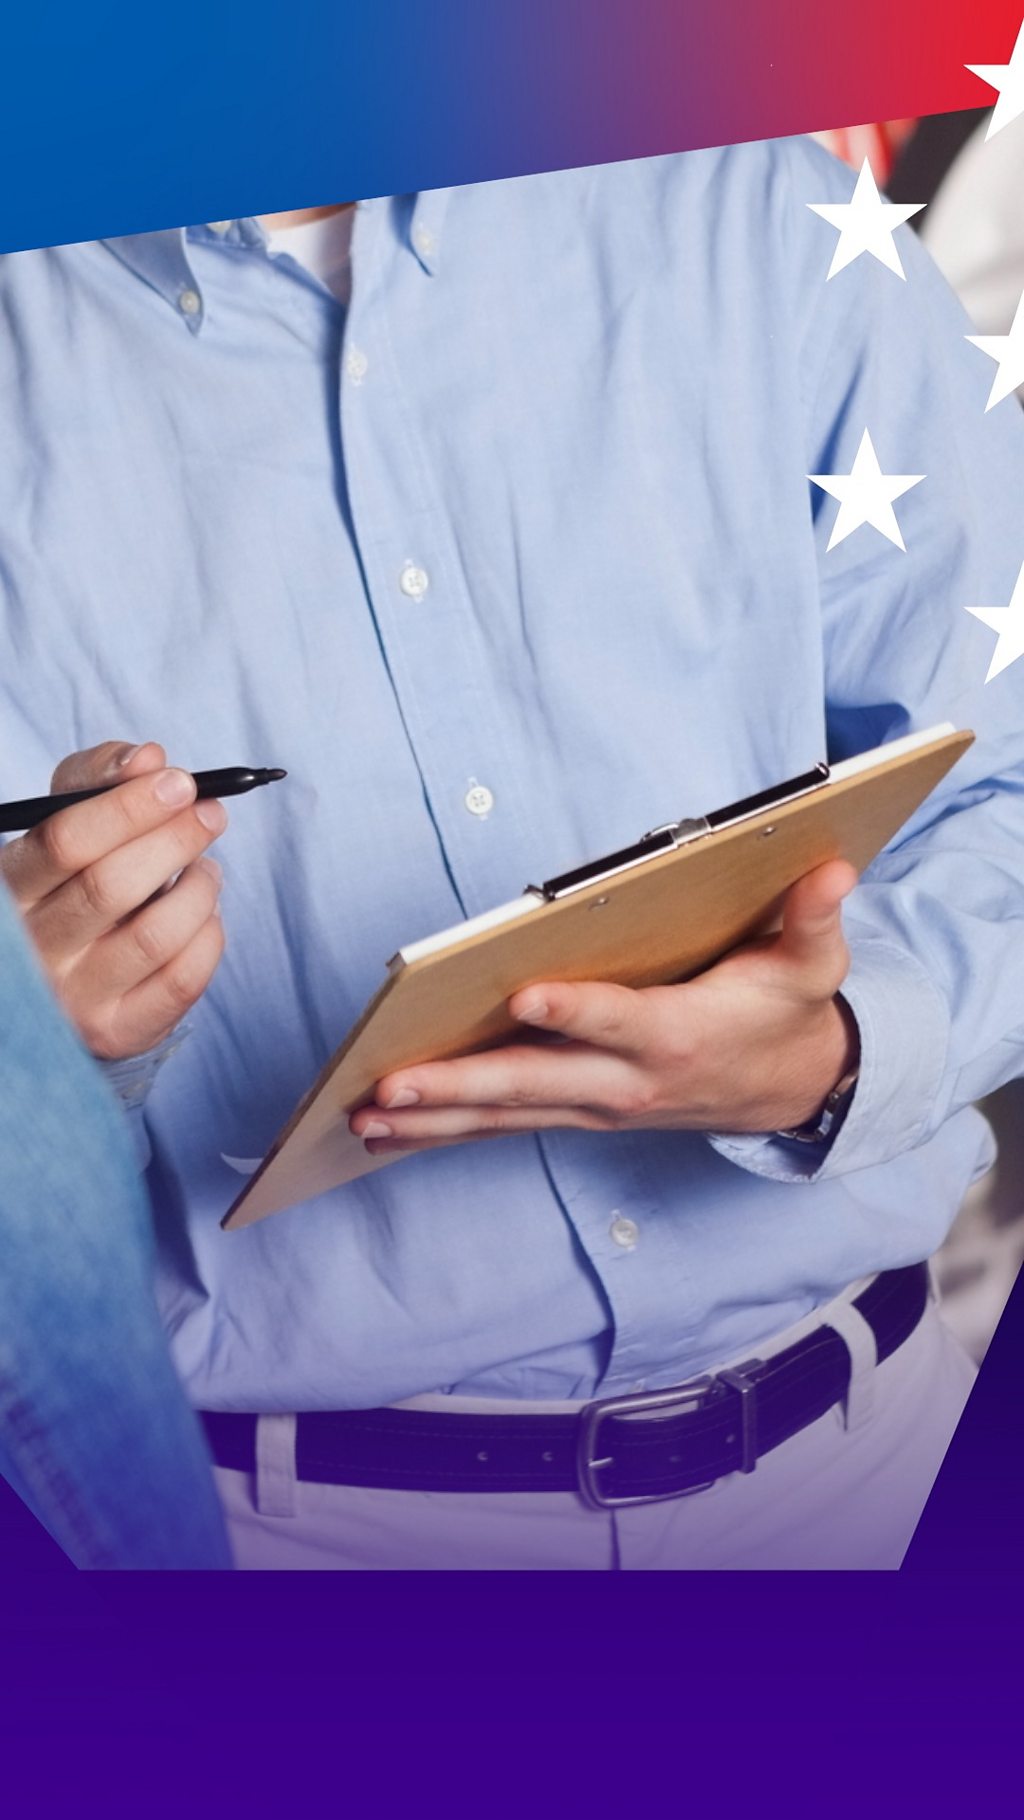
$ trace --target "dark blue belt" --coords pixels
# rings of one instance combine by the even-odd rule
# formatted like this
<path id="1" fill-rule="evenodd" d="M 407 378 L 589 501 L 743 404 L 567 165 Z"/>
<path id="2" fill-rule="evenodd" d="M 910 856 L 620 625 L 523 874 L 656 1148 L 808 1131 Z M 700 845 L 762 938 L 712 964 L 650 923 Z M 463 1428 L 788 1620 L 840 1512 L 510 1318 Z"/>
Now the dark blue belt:
<path id="1" fill-rule="evenodd" d="M 825 1324 L 764 1362 L 758 1359 L 663 1390 L 591 1402 L 575 1413 L 471 1413 L 391 1408 L 302 1412 L 297 1417 L 296 1469 L 299 1480 L 370 1488 L 486 1493 L 573 1491 L 594 1507 L 611 1508 L 681 1496 L 705 1488 L 728 1474 L 753 1471 L 758 1461 L 842 1402 L 850 1381 L 851 1357 L 841 1334 Z M 880 1274 L 852 1303 L 874 1333 L 879 1364 L 893 1354 L 918 1326 L 930 1293 L 925 1263 Z M 250 1473 L 256 1471 L 256 1415 L 206 1412 L 201 1415 L 216 1464 Z"/>

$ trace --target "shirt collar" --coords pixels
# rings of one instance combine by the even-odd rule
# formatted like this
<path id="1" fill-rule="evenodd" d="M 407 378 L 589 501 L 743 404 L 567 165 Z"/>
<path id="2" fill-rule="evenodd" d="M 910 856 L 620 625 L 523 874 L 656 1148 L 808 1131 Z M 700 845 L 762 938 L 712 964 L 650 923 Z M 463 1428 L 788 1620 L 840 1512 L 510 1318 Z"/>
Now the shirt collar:
<path id="1" fill-rule="evenodd" d="M 102 244 L 139 278 L 171 304 L 193 334 L 198 333 L 203 317 L 202 297 L 187 257 L 185 229 L 174 229 L 107 240 Z"/>
<path id="2" fill-rule="evenodd" d="M 106 240 L 103 244 L 122 263 L 173 307 L 193 334 L 198 333 L 203 321 L 203 298 L 187 256 L 186 229 L 173 229 Z M 442 253 L 445 222 L 451 191 L 445 188 L 414 194 L 408 216 L 408 245 L 423 269 L 432 276 L 436 273 Z M 265 243 L 266 237 L 257 221 L 249 219 L 231 223 L 225 235 L 225 224 L 217 224 L 221 236 L 251 245 Z M 358 206 L 373 207 L 371 200 Z M 210 231 L 210 238 L 218 237 L 215 229 Z"/>
<path id="3" fill-rule="evenodd" d="M 442 254 L 446 216 L 451 193 L 450 188 L 420 192 L 415 195 L 409 222 L 409 244 L 423 269 L 431 275 L 436 274 Z"/>

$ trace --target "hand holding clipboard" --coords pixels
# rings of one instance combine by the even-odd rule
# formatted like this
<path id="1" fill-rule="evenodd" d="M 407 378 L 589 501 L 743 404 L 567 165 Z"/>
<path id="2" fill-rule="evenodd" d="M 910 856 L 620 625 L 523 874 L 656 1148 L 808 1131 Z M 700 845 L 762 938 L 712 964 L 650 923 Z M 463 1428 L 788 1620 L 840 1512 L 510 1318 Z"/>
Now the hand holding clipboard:
<path id="1" fill-rule="evenodd" d="M 530 889 L 519 900 L 403 950 L 390 963 L 390 976 L 300 1105 L 223 1222 L 232 1230 L 392 1161 L 394 1152 L 373 1155 L 349 1125 L 350 1115 L 373 1100 L 376 1084 L 400 1070 L 493 1047 L 518 1029 L 508 1001 L 536 981 L 606 981 L 638 988 L 687 980 L 766 928 L 791 885 L 830 860 L 844 859 L 859 872 L 894 834 L 972 741 L 973 735 L 944 727 L 896 741 L 829 770 L 825 766 L 724 810 L 656 830 L 633 846 Z"/>

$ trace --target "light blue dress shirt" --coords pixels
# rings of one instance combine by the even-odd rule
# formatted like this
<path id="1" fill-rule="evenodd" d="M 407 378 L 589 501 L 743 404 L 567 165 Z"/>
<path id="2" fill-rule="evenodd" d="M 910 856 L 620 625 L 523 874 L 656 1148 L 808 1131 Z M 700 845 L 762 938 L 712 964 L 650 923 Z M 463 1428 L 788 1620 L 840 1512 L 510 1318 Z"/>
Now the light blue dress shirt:
<path id="1" fill-rule="evenodd" d="M 59 755 L 106 738 L 156 739 L 190 769 L 234 763 L 286 765 L 288 783 L 235 803 L 222 841 L 227 956 L 146 1105 L 163 1305 L 179 1365 L 198 1403 L 242 1410 L 371 1405 L 433 1390 L 560 1398 L 666 1384 L 748 1349 L 862 1275 L 930 1254 L 992 1148 L 972 1101 L 1019 1069 L 1024 1018 L 1024 663 L 983 687 L 994 635 L 964 609 L 1007 603 L 1023 556 L 1024 425 L 1013 401 L 985 416 L 992 365 L 963 339 L 970 325 L 908 230 L 898 233 L 907 283 L 867 255 L 827 284 L 834 234 L 805 204 L 850 196 L 850 175 L 807 141 L 789 141 L 367 202 L 356 213 L 349 311 L 288 257 L 271 258 L 253 221 L 10 256 L 1 262 L 0 781 L 5 797 L 39 791 Z M 945 718 L 977 729 L 977 745 L 857 889 L 846 916 L 864 1066 L 850 1115 L 832 1147 L 665 1132 L 524 1136 L 422 1154 L 230 1237 L 217 1224 L 241 1184 L 228 1160 L 259 1156 L 376 987 L 392 951 L 672 819 Z M 826 553 L 837 506 L 805 476 L 848 472 L 866 426 L 884 471 L 927 475 L 897 506 L 906 553 L 866 526 Z"/>

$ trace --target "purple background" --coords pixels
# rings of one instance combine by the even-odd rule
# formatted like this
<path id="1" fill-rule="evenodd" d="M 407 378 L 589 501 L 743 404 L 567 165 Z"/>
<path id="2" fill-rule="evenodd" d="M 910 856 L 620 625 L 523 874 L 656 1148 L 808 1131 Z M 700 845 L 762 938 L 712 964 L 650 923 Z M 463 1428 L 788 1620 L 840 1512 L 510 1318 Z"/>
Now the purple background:
<path id="1" fill-rule="evenodd" d="M 70 1586 L 24 1577 L 4 1626 L 8 1692 L 3 1711 L 6 1805 L 11 1814 L 262 1814 L 438 1812 L 487 1816 L 513 1811 L 659 1814 L 714 1800 L 718 1813 L 895 1813 L 938 1799 L 938 1813 L 985 1814 L 1012 1785 L 1020 1717 L 1015 1635 L 1020 1581 L 961 1562 L 953 1573 L 917 1575 L 395 1576 L 77 1577 Z"/>

